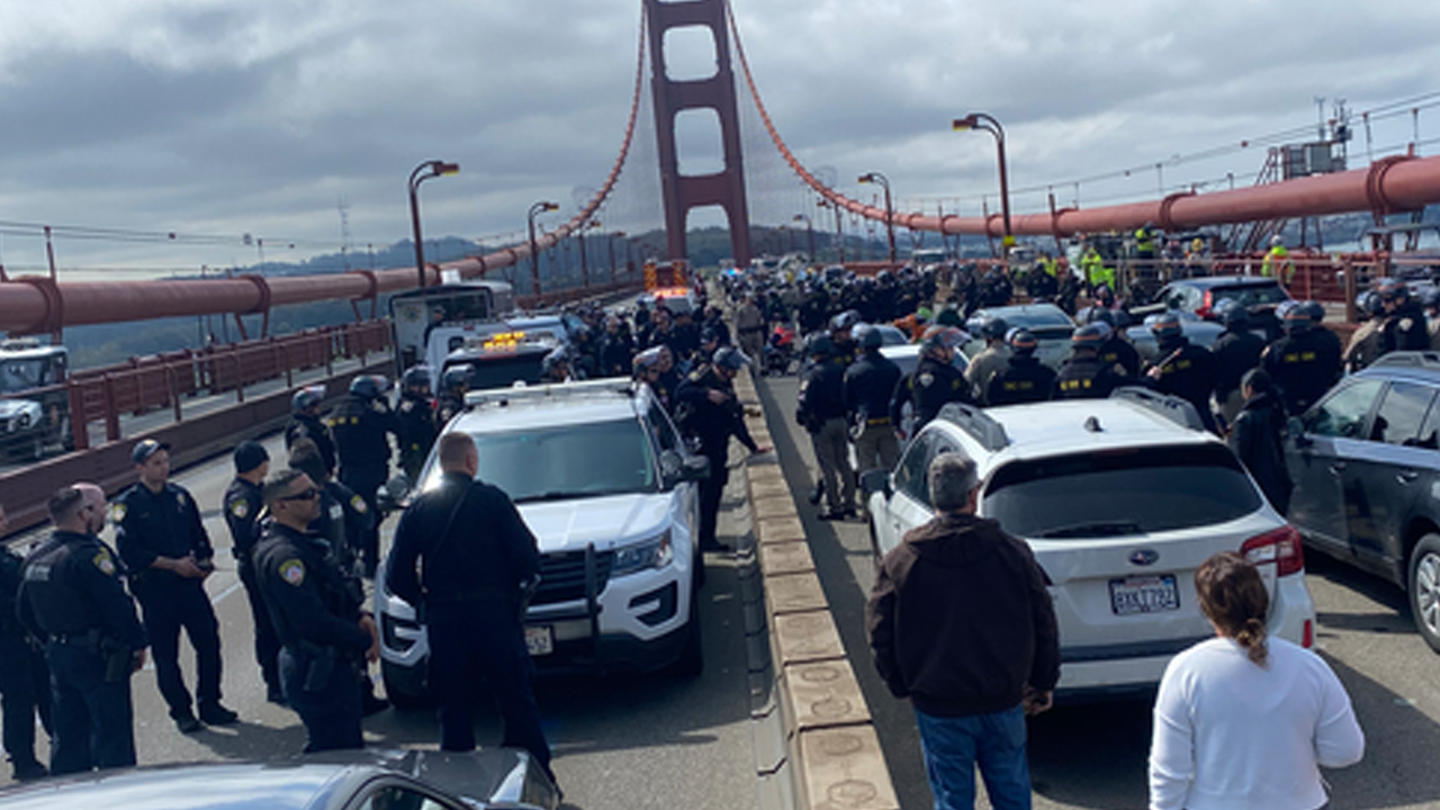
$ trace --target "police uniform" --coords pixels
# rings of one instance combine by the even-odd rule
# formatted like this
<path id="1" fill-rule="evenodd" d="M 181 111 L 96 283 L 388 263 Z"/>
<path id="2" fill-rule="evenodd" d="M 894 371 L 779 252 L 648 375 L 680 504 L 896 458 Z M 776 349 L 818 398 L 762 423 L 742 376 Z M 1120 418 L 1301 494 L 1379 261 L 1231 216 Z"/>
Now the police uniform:
<path id="1" fill-rule="evenodd" d="M 1215 399 L 1226 422 L 1233 423 L 1244 403 L 1240 390 L 1241 380 L 1248 371 L 1259 366 L 1265 346 L 1264 340 L 1257 335 L 1245 329 L 1234 330 L 1226 329 L 1213 344 L 1211 350 L 1217 365 L 1217 380 L 1215 390 Z"/>
<path id="2" fill-rule="evenodd" d="M 1430 341 L 1424 309 L 1419 302 L 1413 299 L 1407 299 L 1396 311 L 1389 315 L 1381 326 L 1379 344 L 1379 352 L 1381 356 L 1393 351 L 1425 351 L 1429 349 Z"/>
<path id="3" fill-rule="evenodd" d="M 685 434 L 698 438 L 702 452 L 710 461 L 710 476 L 699 483 L 700 515 L 699 544 L 701 549 L 720 549 L 716 534 L 719 507 L 728 478 L 729 439 L 732 435 L 753 453 L 759 451 L 745 424 L 743 411 L 731 382 L 724 379 L 710 364 L 697 369 L 688 376 L 675 393 L 677 425 Z M 708 395 L 711 390 L 719 391 L 728 398 L 721 405 L 711 402 Z"/>
<path id="4" fill-rule="evenodd" d="M 417 481 L 421 467 L 429 453 L 437 434 L 437 428 L 435 415 L 436 400 L 427 393 L 422 394 L 406 391 L 401 393 L 396 413 L 399 428 L 398 435 L 400 446 L 400 467 L 412 481 Z"/>
<path id="5" fill-rule="evenodd" d="M 335 440 L 340 463 L 339 480 L 365 499 L 372 512 L 377 510 L 376 492 L 388 477 L 391 449 L 386 433 L 400 434 L 398 419 L 381 396 L 371 400 L 349 393 L 332 414 L 330 424 Z M 378 559 L 378 533 L 371 531 L 363 542 L 362 555 L 367 574 L 372 576 Z"/>
<path id="6" fill-rule="evenodd" d="M 51 755 L 51 772 L 56 775 L 104 768 L 133 766 L 136 762 L 130 682 L 136 654 L 146 646 L 146 634 L 121 581 L 121 564 L 97 536 L 58 530 L 26 558 L 18 601 L 21 622 L 38 639 L 44 640 L 51 674 L 54 724 Z"/>
<path id="7" fill-rule="evenodd" d="M 1214 357 L 1208 349 L 1194 344 L 1182 336 L 1171 340 L 1163 340 L 1158 344 L 1161 357 L 1159 376 L 1154 388 L 1162 393 L 1179 397 L 1191 403 L 1207 430 L 1218 433 L 1210 403 L 1211 394 L 1215 391 L 1218 378 L 1218 366 Z"/>
<path id="8" fill-rule="evenodd" d="M 902 375 L 895 363 L 879 353 L 878 348 L 867 351 L 846 370 L 844 384 L 847 412 L 852 423 L 861 429 L 855 443 L 858 470 L 864 471 L 878 467 L 892 469 L 898 459 L 899 445 L 895 432 L 898 426 L 891 419 L 890 402 Z"/>
<path id="9" fill-rule="evenodd" d="M 1264 352 L 1264 367 L 1281 393 L 1288 414 L 1300 415 L 1320 398 L 1339 377 L 1341 360 L 1331 344 L 1317 334 L 1315 329 L 1299 332 L 1292 332 L 1272 343 Z"/>
<path id="10" fill-rule="evenodd" d="M 437 399 L 436 416 L 437 427 L 442 427 L 446 424 L 456 415 L 465 410 L 464 394 L 462 394 L 447 390 L 442 392 Z"/>
<path id="11" fill-rule="evenodd" d="M 213 548 L 192 495 L 183 488 L 168 481 L 157 494 L 140 481 L 136 483 L 115 500 L 112 510 L 117 547 L 130 573 L 132 591 L 141 605 L 153 655 L 159 688 L 170 709 L 170 717 L 180 722 L 192 717 L 191 696 L 184 683 L 178 660 L 180 631 L 182 626 L 196 654 L 197 688 L 195 698 L 202 715 L 219 709 L 221 694 L 221 659 L 218 623 L 201 578 L 185 578 L 174 572 L 150 567 L 158 557 L 178 559 L 193 555 L 198 564 L 213 559 Z"/>
<path id="12" fill-rule="evenodd" d="M 1052 389 L 1052 399 L 1073 399 L 1106 398 L 1116 388 L 1125 384 L 1126 380 L 1114 372 L 1112 364 L 1107 364 L 1097 355 L 1085 356 L 1074 355 L 1066 360 L 1056 377 Z"/>
<path id="13" fill-rule="evenodd" d="M 926 356 L 919 363 L 911 375 L 902 378 L 894 389 L 890 407 L 890 416 L 893 424 L 897 427 L 901 424 L 903 405 L 908 402 L 912 404 L 914 415 L 912 435 L 937 416 L 941 408 L 947 403 L 956 402 L 975 404 L 970 385 L 962 372 L 951 364 Z"/>
<path id="14" fill-rule="evenodd" d="M 232 549 L 237 565 L 237 573 L 245 590 L 253 621 L 255 654 L 267 689 L 267 697 L 273 702 L 282 697 L 278 666 L 279 643 L 259 588 L 252 555 L 259 534 L 256 523 L 263 506 L 260 486 L 243 478 L 236 477 L 226 490 L 221 508 L 232 538 Z"/>
<path id="15" fill-rule="evenodd" d="M 1113 330 L 1110 336 L 1101 346 L 1099 350 L 1100 359 L 1104 362 L 1117 367 L 1127 376 L 1133 378 L 1139 375 L 1141 360 L 1138 350 L 1120 335 L 1120 330 Z"/>
<path id="16" fill-rule="evenodd" d="M 1050 399 L 1056 378 L 1056 372 L 1043 364 L 1031 353 L 1024 354 L 1016 352 L 1010 356 L 1006 367 L 992 376 L 985 399 L 991 407 L 1045 401 Z"/>
<path id="17" fill-rule="evenodd" d="M 357 664 L 374 642 L 369 632 L 359 624 L 362 606 L 345 587 L 342 574 L 329 553 L 328 543 L 315 533 L 301 533 L 279 522 L 269 523 L 254 553 L 260 586 L 282 647 L 279 656 L 281 678 L 287 703 L 300 715 L 307 732 L 306 752 L 364 747 L 361 725 L 361 694 Z"/>
<path id="18" fill-rule="evenodd" d="M 854 472 L 849 460 L 843 381 L 844 369 L 826 359 L 808 366 L 802 373 L 799 385 L 796 416 L 798 421 L 810 434 L 830 515 L 840 515 L 855 509 L 856 486 Z"/>
<path id="19" fill-rule="evenodd" d="M 505 725 L 502 745 L 525 748 L 549 772 L 550 752 L 531 685 L 534 669 L 526 647 L 521 616 L 522 588 L 539 573 L 540 557 L 536 540 L 507 495 L 497 487 L 474 480 L 462 471 L 444 473 L 441 486 L 418 495 L 399 520 L 387 566 L 389 591 L 426 612 L 431 655 L 429 668 L 431 690 L 439 706 L 442 751 L 469 751 L 475 749 L 474 718 L 479 702 L 478 682 L 487 684 Z M 417 573 L 417 560 L 423 560 L 423 577 Z"/>
<path id="20" fill-rule="evenodd" d="M 303 413 L 293 413 L 284 433 L 285 445 L 288 451 L 297 441 L 307 438 L 315 442 L 329 472 L 333 474 L 337 461 L 335 441 L 329 426 L 319 416 Z"/>
<path id="21" fill-rule="evenodd" d="M 42 650 L 35 645 L 17 618 L 17 599 L 22 577 L 22 558 L 6 548 L 0 548 L 0 712 L 3 716 L 3 744 L 11 762 L 16 780 L 43 777 L 47 771 L 35 757 L 35 720 L 37 712 L 47 733 L 52 731 L 51 713 L 50 678 Z"/>

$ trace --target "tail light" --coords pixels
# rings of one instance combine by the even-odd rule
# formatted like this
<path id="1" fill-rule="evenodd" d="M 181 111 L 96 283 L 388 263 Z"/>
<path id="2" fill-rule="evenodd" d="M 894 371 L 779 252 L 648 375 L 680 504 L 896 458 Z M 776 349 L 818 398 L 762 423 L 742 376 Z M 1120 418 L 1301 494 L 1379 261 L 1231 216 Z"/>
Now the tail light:
<path id="1" fill-rule="evenodd" d="M 1250 562 L 1258 566 L 1272 564 L 1276 565 L 1276 575 L 1283 576 L 1302 572 L 1304 567 L 1301 534 L 1292 526 L 1287 524 L 1282 527 L 1248 539 L 1241 546 L 1240 553 Z"/>
<path id="2" fill-rule="evenodd" d="M 1303 624 L 1302 639 L 1302 647 L 1306 649 L 1312 649 L 1314 645 L 1314 632 L 1313 621 L 1310 619 L 1306 619 Z"/>
<path id="3" fill-rule="evenodd" d="M 1196 309 L 1196 315 L 1203 319 L 1210 319 L 1213 313 L 1213 291 L 1205 291 L 1202 305 Z"/>

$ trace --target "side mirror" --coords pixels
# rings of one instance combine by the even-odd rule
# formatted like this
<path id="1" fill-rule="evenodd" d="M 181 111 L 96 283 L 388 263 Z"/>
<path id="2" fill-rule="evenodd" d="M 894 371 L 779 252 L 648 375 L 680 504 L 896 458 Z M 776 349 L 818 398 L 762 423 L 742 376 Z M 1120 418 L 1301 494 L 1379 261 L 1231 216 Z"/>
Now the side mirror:
<path id="1" fill-rule="evenodd" d="M 893 493 L 889 471 L 884 469 L 872 469 L 860 474 L 860 485 L 862 490 L 867 496 L 879 492 L 888 500 Z"/>

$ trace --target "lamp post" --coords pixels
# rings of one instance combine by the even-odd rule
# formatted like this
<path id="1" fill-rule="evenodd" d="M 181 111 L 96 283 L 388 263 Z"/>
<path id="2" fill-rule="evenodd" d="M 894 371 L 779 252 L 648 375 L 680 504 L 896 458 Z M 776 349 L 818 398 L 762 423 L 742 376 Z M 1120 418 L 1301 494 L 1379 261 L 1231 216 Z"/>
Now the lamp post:
<path id="1" fill-rule="evenodd" d="M 1002 242 L 1008 258 L 1008 250 L 1015 242 L 1012 232 L 1008 188 L 1008 177 L 1005 153 L 1005 138 L 1003 128 L 996 119 L 985 113 L 972 113 L 964 117 L 953 121 L 952 128 L 956 131 L 981 130 L 991 133 L 996 140 L 1003 225 L 1004 232 Z"/>
<path id="2" fill-rule="evenodd" d="M 408 186 L 409 200 L 417 268 L 418 288 L 422 289 L 426 286 L 424 253 L 418 202 L 418 191 L 420 184 L 428 178 L 457 174 L 460 169 L 459 165 L 438 160 L 431 160 L 418 165 L 410 175 Z"/>
<path id="3" fill-rule="evenodd" d="M 886 218 L 889 264 L 895 266 L 897 259 L 893 220 L 893 209 L 890 184 L 885 176 L 878 172 L 871 172 L 858 178 L 858 183 L 878 183 L 883 186 L 886 210 Z"/>
<path id="4" fill-rule="evenodd" d="M 798 222 L 802 221 L 806 224 L 807 230 L 807 242 L 808 252 L 807 263 L 815 263 L 815 237 L 812 219 L 806 214 L 800 213 L 793 216 L 793 221 Z"/>
<path id="5" fill-rule="evenodd" d="M 533 290 L 533 294 L 537 296 L 541 293 L 541 288 L 539 272 L 539 259 L 535 228 L 535 218 L 538 213 L 554 211 L 560 209 L 557 203 L 546 201 L 541 201 L 533 204 L 529 209 L 527 215 L 528 231 Z"/>

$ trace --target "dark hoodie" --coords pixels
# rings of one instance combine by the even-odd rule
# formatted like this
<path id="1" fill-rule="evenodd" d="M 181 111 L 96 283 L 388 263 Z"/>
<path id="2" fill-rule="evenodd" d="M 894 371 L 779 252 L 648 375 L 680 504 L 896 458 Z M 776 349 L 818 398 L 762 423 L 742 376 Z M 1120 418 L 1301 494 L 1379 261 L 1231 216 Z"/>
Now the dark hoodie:
<path id="1" fill-rule="evenodd" d="M 962 514 L 943 514 L 906 534 L 903 542 L 884 557 L 867 608 L 867 627 L 876 668 L 896 697 L 909 697 L 916 708 L 929 715 L 951 717 L 993 713 L 1008 710 L 1020 704 L 1026 685 L 1042 691 L 1053 689 L 1059 677 L 1058 629 L 1046 577 L 1025 543 L 1003 532 L 995 521 Z"/>

